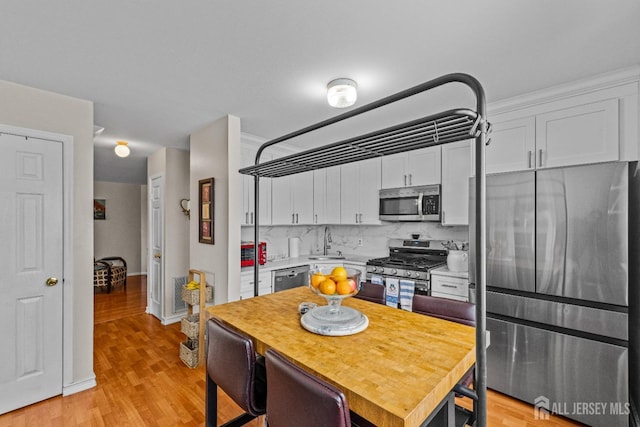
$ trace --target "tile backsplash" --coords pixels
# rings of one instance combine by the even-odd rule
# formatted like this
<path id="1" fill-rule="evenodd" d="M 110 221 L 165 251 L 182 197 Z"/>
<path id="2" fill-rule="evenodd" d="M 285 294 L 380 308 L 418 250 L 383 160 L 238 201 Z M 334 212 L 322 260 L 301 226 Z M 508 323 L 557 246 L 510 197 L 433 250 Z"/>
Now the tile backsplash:
<path id="1" fill-rule="evenodd" d="M 410 238 L 411 234 L 418 233 L 421 239 L 469 241 L 468 226 L 450 226 L 444 227 L 437 223 L 425 222 L 418 223 L 387 223 L 383 225 L 328 225 L 332 240 L 330 253 L 335 254 L 338 250 L 345 254 L 350 254 L 380 257 L 388 255 L 389 239 L 400 238 Z M 260 228 L 260 240 L 267 242 L 268 260 L 288 258 L 288 240 L 291 236 L 300 238 L 299 251 L 301 255 L 323 252 L 324 231 L 325 226 L 313 225 L 299 226 L 264 226 Z M 241 236 L 243 240 L 252 241 L 254 232 L 253 227 L 242 227 Z M 362 246 L 359 246 L 359 240 L 362 240 Z"/>

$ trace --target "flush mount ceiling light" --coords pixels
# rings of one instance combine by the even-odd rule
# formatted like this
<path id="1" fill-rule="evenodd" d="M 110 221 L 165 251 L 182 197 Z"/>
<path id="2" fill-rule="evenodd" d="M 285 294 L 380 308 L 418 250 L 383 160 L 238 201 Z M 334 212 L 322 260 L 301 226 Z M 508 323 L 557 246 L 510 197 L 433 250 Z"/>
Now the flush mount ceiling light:
<path id="1" fill-rule="evenodd" d="M 357 99 L 357 86 L 356 82 L 350 79 L 343 78 L 339 78 L 328 83 L 327 88 L 327 99 L 330 106 L 337 108 L 345 108 L 353 105 Z"/>
<path id="2" fill-rule="evenodd" d="M 124 141 L 117 141 L 116 144 L 115 151 L 116 155 L 123 158 L 129 156 L 130 152 L 130 150 L 128 146 L 128 142 Z"/>

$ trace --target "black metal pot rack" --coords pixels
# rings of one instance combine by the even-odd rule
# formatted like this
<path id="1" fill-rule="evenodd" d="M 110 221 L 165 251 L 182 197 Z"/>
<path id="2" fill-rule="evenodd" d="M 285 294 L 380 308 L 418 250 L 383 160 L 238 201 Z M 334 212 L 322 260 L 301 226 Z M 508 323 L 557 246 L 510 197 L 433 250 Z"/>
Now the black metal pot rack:
<path id="1" fill-rule="evenodd" d="M 471 240 L 475 247 L 476 260 L 475 264 L 476 316 L 476 374 L 475 391 L 478 397 L 476 405 L 477 426 L 486 427 L 486 255 L 485 251 L 486 229 L 486 205 L 485 146 L 487 142 L 489 125 L 486 119 L 486 101 L 484 90 L 478 80 L 468 74 L 455 73 L 442 76 L 326 120 L 285 135 L 262 144 L 257 151 L 254 165 L 240 169 L 240 173 L 254 176 L 254 206 L 255 210 L 254 241 L 259 243 L 259 177 L 280 177 L 357 161 L 475 138 L 475 195 L 476 205 L 474 210 L 476 227 Z M 449 83 L 462 83 L 472 90 L 476 99 L 476 109 L 452 109 L 355 137 L 261 163 L 259 158 L 266 148 L 409 97 Z M 254 296 L 258 296 L 259 270 L 258 251 L 254 251 Z"/>

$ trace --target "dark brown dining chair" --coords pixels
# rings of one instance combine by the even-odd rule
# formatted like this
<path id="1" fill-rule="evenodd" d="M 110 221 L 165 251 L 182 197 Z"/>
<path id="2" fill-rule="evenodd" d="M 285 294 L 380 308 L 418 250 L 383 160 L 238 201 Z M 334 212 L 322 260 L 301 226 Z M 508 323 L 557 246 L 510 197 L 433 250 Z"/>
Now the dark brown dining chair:
<path id="1" fill-rule="evenodd" d="M 385 286 L 372 283 L 367 281 L 368 282 L 362 282 L 358 293 L 353 297 L 368 301 L 381 304 L 386 304 L 385 295 Z"/>
<path id="2" fill-rule="evenodd" d="M 217 318 L 213 318 L 207 321 L 208 346 L 206 370 L 207 374 L 206 397 L 206 427 L 217 427 L 217 387 L 221 388 L 245 413 L 224 424 L 227 427 L 243 425 L 261 415 L 266 414 L 266 395 L 267 391 L 264 359 L 256 355 L 253 343 L 250 339 L 234 330 Z"/>
<path id="3" fill-rule="evenodd" d="M 475 305 L 467 302 L 449 299 L 416 294 L 413 298 L 412 305 L 412 311 L 417 313 L 439 318 L 470 326 L 476 326 Z M 470 388 L 474 385 L 475 368 L 471 368 L 454 388 L 457 396 L 462 396 L 470 398 L 474 401 L 474 410 L 477 399 L 476 394 Z M 456 426 L 473 425 L 475 418 L 475 411 L 469 411 L 461 406 L 456 405 L 455 409 L 456 415 Z"/>
<path id="4" fill-rule="evenodd" d="M 269 427 L 295 427 L 312 425 L 318 427 L 349 427 L 351 423 L 350 413 L 346 399 L 343 393 L 332 385 L 308 373 L 291 362 L 275 350 L 268 349 L 265 356 L 266 362 L 268 387 L 266 420 Z"/>

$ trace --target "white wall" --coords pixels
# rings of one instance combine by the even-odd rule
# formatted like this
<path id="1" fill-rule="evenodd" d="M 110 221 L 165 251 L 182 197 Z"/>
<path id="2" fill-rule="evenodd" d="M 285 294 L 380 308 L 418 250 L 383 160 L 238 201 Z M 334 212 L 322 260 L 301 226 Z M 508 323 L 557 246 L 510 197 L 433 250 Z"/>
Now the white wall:
<path id="1" fill-rule="evenodd" d="M 202 129 L 191 134 L 190 143 L 190 163 L 191 167 L 190 188 L 190 196 L 193 215 L 190 228 L 190 267 L 207 272 L 207 281 L 214 286 L 214 300 L 216 304 L 239 299 L 240 289 L 240 223 L 242 211 L 242 178 L 238 171 L 241 165 L 240 119 L 233 116 L 225 116 Z M 198 180 L 214 177 L 214 245 L 198 243 L 197 203 L 198 199 Z"/>
<path id="2" fill-rule="evenodd" d="M 94 199 L 105 199 L 106 207 L 106 220 L 94 220 L 94 258 L 98 259 L 109 256 L 121 256 L 127 263 L 127 275 L 139 274 L 143 271 L 141 267 L 141 260 L 143 256 L 140 243 L 141 229 L 141 206 L 140 199 L 141 185 L 95 181 L 94 186 Z"/>
<path id="3" fill-rule="evenodd" d="M 95 380 L 93 369 L 93 239 L 93 106 L 92 102 L 24 86 L 0 80 L 0 123 L 20 127 L 73 136 L 73 164 L 67 166 L 73 170 L 72 210 L 73 226 L 72 271 L 65 271 L 64 295 L 65 313 L 64 319 L 63 368 L 63 387 L 70 389 L 82 388 L 84 384 L 92 385 Z"/>

